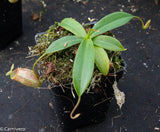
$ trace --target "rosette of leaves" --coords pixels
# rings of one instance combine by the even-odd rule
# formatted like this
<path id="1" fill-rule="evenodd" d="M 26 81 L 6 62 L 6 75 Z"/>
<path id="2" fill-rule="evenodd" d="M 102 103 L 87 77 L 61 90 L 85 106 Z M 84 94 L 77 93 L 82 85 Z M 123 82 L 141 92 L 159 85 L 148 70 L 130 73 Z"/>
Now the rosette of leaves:
<path id="1" fill-rule="evenodd" d="M 74 62 L 73 69 L 73 82 L 74 88 L 78 96 L 78 100 L 76 105 L 69 116 L 73 119 L 77 118 L 80 114 L 73 115 L 80 102 L 81 98 L 81 97 L 87 88 L 89 86 L 94 69 L 94 65 L 95 63 L 99 70 L 105 77 L 108 74 L 110 65 L 108 56 L 106 51 L 104 50 L 117 51 L 124 51 L 126 50 L 122 45 L 119 40 L 113 37 L 105 35 L 102 35 L 103 33 L 121 26 L 129 22 L 134 17 L 139 19 L 142 23 L 142 27 L 145 29 L 149 26 L 150 20 L 144 25 L 143 21 L 138 17 L 124 12 L 115 12 L 108 15 L 107 15 L 101 19 L 86 33 L 86 32 L 82 25 L 74 19 L 72 18 L 66 18 L 62 20 L 59 24 L 59 26 L 60 26 L 74 34 L 73 36 L 65 36 L 59 39 L 52 42 L 45 52 L 35 63 L 33 67 L 33 72 L 35 66 L 38 61 L 46 55 L 49 54 L 63 50 L 72 46 L 80 43 Z"/>

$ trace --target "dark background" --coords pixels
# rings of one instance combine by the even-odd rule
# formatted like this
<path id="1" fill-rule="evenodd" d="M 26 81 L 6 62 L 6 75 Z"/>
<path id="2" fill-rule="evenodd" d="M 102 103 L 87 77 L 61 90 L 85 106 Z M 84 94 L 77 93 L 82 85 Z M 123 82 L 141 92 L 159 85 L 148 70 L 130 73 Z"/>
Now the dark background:
<path id="1" fill-rule="evenodd" d="M 16 67 L 23 67 L 32 68 L 33 58 L 26 58 L 28 51 L 28 46 L 35 45 L 34 36 L 36 33 L 45 31 L 51 25 L 56 21 L 60 21 L 66 17 L 73 17 L 81 23 L 84 22 L 88 22 L 88 17 L 98 20 L 104 16 L 115 11 L 123 10 L 124 11 L 140 17 L 146 22 L 149 18 L 152 20 L 151 25 L 148 30 L 143 30 L 139 21 L 134 19 L 126 25 L 112 31 L 121 42 L 128 50 L 122 54 L 127 63 L 127 74 L 125 74 L 123 79 L 121 79 L 118 85 L 120 90 L 124 91 L 126 95 L 126 102 L 122 108 L 122 113 L 118 108 L 118 107 L 114 98 L 112 102 L 105 121 L 99 124 L 75 130 L 79 132 L 151 132 L 158 131 L 158 127 L 160 130 L 160 58 L 159 60 L 160 52 L 160 35 L 159 31 L 160 27 L 160 5 L 155 4 L 155 0 L 90 0 L 85 4 L 76 0 L 45 0 L 47 11 L 43 14 L 41 22 L 32 20 L 32 13 L 39 13 L 43 8 L 41 4 L 36 0 L 23 0 L 22 4 L 23 34 L 9 45 L 5 50 L 0 50 L 0 127 L 17 128 L 26 128 L 26 132 L 62 132 L 60 126 L 56 111 L 49 106 L 49 102 L 51 101 L 51 96 L 49 90 L 39 90 L 23 86 L 20 84 L 11 80 L 4 75 L 10 68 L 11 64 L 14 63 Z M 12 31 L 14 35 L 14 31 Z"/>

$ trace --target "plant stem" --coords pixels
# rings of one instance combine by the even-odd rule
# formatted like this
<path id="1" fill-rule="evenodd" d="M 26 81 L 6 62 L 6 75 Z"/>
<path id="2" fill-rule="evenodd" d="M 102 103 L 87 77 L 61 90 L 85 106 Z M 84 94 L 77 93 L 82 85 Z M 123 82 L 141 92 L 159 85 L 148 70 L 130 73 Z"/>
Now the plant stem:
<path id="1" fill-rule="evenodd" d="M 101 32 L 97 30 L 91 28 L 91 30 L 90 28 L 86 37 L 86 39 L 89 39 L 91 34 L 90 35 L 91 31 L 97 32 Z"/>
<path id="2" fill-rule="evenodd" d="M 75 111 L 79 105 L 81 100 L 81 96 L 79 96 L 77 103 L 70 114 L 70 118 L 73 119 L 75 119 L 79 117 L 80 115 L 80 113 L 77 113 L 77 114 L 73 116 L 73 115 Z"/>
<path id="3" fill-rule="evenodd" d="M 36 61 L 33 66 L 33 70 L 34 74 L 36 74 L 38 76 L 36 72 L 35 71 L 35 67 L 39 60 L 40 60 L 47 54 L 45 53 L 39 57 Z"/>
<path id="4" fill-rule="evenodd" d="M 89 39 L 91 30 L 90 28 L 86 37 L 86 39 Z"/>

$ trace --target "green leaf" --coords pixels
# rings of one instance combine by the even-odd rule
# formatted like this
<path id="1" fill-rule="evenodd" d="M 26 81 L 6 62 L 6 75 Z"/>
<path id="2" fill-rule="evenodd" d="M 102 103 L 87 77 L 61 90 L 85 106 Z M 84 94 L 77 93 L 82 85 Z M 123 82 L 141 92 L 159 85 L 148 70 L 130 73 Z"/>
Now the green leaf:
<path id="1" fill-rule="evenodd" d="M 109 59 L 108 56 L 106 52 L 103 48 L 95 46 L 94 45 L 95 53 L 95 61 L 96 65 L 100 71 L 100 73 L 101 71 L 103 75 L 106 76 L 107 75 L 109 71 L 109 65 L 110 67 L 109 63 Z"/>
<path id="2" fill-rule="evenodd" d="M 49 47 L 47 49 L 45 53 L 48 53 L 46 54 L 51 53 L 52 53 L 65 49 L 81 42 L 82 39 L 75 36 L 66 36 L 64 37 L 63 37 L 57 40 L 53 41 Z"/>
<path id="3" fill-rule="evenodd" d="M 112 37 L 104 35 L 100 35 L 100 36 L 95 37 L 93 40 L 94 45 L 101 47 L 108 50 L 115 51 L 123 51 L 127 50 L 125 49 L 124 48 L 118 40 Z"/>
<path id="4" fill-rule="evenodd" d="M 87 88 L 89 84 L 93 73 L 94 67 L 94 61 L 95 53 L 93 43 L 91 39 L 84 39 L 81 43 L 78 49 L 78 51 L 75 58 L 73 69 L 73 81 L 74 87 L 78 96 L 80 97 L 84 92 Z"/>
<path id="5" fill-rule="evenodd" d="M 72 18 L 66 18 L 62 20 L 60 24 L 59 22 L 59 26 L 60 26 L 71 32 L 77 36 L 81 37 L 85 37 L 86 35 L 86 33 L 82 25 L 74 19 Z"/>
<path id="6" fill-rule="evenodd" d="M 112 13 L 108 15 L 107 15 L 101 19 L 101 20 L 97 22 L 97 24 L 93 26 L 93 29 L 97 31 L 99 32 L 92 31 L 91 34 L 90 38 L 91 37 L 92 38 L 107 31 L 108 31 L 121 26 L 129 22 L 133 17 L 132 15 L 124 12 L 115 12 L 113 13 Z"/>

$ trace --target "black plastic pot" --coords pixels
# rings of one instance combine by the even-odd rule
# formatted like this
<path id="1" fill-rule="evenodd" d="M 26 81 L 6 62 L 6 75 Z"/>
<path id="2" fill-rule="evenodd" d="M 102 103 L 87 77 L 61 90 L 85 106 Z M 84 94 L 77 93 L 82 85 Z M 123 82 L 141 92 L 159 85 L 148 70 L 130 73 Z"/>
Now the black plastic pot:
<path id="1" fill-rule="evenodd" d="M 72 110 L 77 102 L 78 99 L 75 91 L 72 85 L 73 84 L 66 84 L 62 86 L 58 86 L 51 83 L 50 82 L 51 89 L 52 103 L 54 107 L 54 111 L 57 115 L 59 122 L 60 127 L 64 129 L 64 132 L 69 132 L 77 128 L 85 126 L 102 122 L 106 117 L 106 114 L 108 110 L 110 104 L 113 97 L 114 93 L 112 86 L 116 78 L 117 83 L 118 81 L 122 76 L 124 71 L 124 70 L 127 66 L 125 62 L 123 63 L 124 69 L 116 73 L 106 77 L 103 76 L 100 84 L 96 85 L 94 89 L 91 89 L 88 93 L 86 92 L 82 95 L 80 104 L 76 110 L 75 114 L 77 113 L 81 113 L 81 114 L 78 118 L 74 120 L 70 118 L 70 114 Z M 39 36 L 45 33 L 46 32 L 42 32 L 35 35 L 35 42 Z M 96 23 L 94 22 L 89 24 L 91 25 L 92 26 Z"/>
<path id="2" fill-rule="evenodd" d="M 76 95 L 76 94 L 71 85 L 71 84 L 66 85 L 62 86 L 58 86 L 51 84 L 52 91 L 51 93 L 53 97 L 52 102 L 55 110 L 60 121 L 60 125 L 64 130 L 66 132 L 73 130 L 80 127 L 93 124 L 102 122 L 106 117 L 106 114 L 108 110 L 110 103 L 114 93 L 112 86 L 115 80 L 115 76 L 110 76 L 106 77 L 103 77 L 101 82 L 100 85 L 101 86 L 96 86 L 95 89 L 91 90 L 88 94 L 87 92 L 82 95 L 81 101 L 76 111 L 76 113 L 81 113 L 80 117 L 74 120 L 70 118 L 70 113 L 76 103 L 78 97 L 74 98 L 73 95 L 74 92 L 75 97 Z M 116 81 L 117 81 L 121 78 L 123 74 L 123 70 L 122 70 L 116 73 Z M 72 89 L 73 91 L 73 93 L 72 94 Z"/>
<path id="3" fill-rule="evenodd" d="M 17 1 L 19 2 L 13 3 L 8 2 L 8 0 L 1 0 L 0 5 L 0 50 L 4 49 L 10 42 L 14 40 L 20 35 L 21 35 L 22 31 L 22 17 L 21 4 L 21 0 Z"/>

